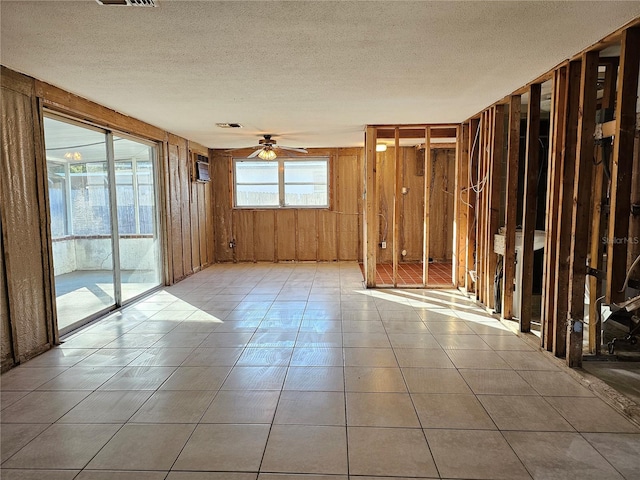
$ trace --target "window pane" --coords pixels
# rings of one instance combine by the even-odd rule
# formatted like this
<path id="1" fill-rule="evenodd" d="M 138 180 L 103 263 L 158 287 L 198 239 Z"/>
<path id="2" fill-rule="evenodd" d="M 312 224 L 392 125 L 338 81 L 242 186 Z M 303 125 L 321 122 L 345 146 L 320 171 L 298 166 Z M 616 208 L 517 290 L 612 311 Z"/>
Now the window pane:
<path id="1" fill-rule="evenodd" d="M 313 158 L 301 160 L 288 158 L 279 158 L 275 161 L 265 161 L 235 160 L 235 207 L 328 207 L 328 158 Z"/>
<path id="2" fill-rule="evenodd" d="M 67 235 L 67 219 L 66 196 L 66 174 L 64 165 L 51 162 L 47 162 L 48 171 L 49 195 L 51 222 L 51 228 L 52 238 L 59 238 Z"/>
<path id="3" fill-rule="evenodd" d="M 136 169 L 137 181 L 138 185 L 153 185 L 153 172 L 151 162 L 147 161 L 136 161 Z"/>
<path id="4" fill-rule="evenodd" d="M 285 184 L 290 183 L 311 183 L 326 184 L 327 180 L 327 161 L 321 160 L 323 161 L 302 161 L 284 162 Z"/>
<path id="5" fill-rule="evenodd" d="M 236 206 L 242 207 L 253 206 L 279 206 L 279 200 L 278 185 L 236 185 Z"/>
<path id="6" fill-rule="evenodd" d="M 268 207 L 279 206 L 278 173 L 278 162 L 252 161 L 235 161 L 235 168 L 236 194 L 236 206 L 243 207 L 257 207 L 264 206 Z"/>
<path id="7" fill-rule="evenodd" d="M 71 203 L 73 212 L 72 225 L 74 235 L 111 235 L 111 226 L 107 166 L 106 162 L 94 162 L 96 163 L 74 164 L 70 165 L 71 187 Z"/>
<path id="8" fill-rule="evenodd" d="M 285 206 L 291 207 L 292 206 L 328 206 L 327 186 L 326 185 L 285 185 Z"/>
<path id="9" fill-rule="evenodd" d="M 261 184 L 278 183 L 278 162 L 248 161 L 236 161 L 235 166 L 235 180 L 237 184 Z"/>
<path id="10" fill-rule="evenodd" d="M 284 161 L 284 173 L 285 183 L 284 188 L 285 206 L 309 206 L 324 207 L 328 206 L 328 188 L 327 184 L 328 160 L 317 160 L 313 161 Z"/>

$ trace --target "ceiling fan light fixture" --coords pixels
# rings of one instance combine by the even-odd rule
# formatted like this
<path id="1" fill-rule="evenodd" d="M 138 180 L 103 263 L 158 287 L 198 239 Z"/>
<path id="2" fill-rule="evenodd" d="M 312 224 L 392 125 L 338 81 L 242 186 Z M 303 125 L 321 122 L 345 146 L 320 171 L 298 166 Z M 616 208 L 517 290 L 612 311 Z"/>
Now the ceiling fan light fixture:
<path id="1" fill-rule="evenodd" d="M 258 157 L 263 160 L 274 160 L 278 157 L 277 156 L 274 150 L 270 148 L 264 148 L 258 153 Z"/>

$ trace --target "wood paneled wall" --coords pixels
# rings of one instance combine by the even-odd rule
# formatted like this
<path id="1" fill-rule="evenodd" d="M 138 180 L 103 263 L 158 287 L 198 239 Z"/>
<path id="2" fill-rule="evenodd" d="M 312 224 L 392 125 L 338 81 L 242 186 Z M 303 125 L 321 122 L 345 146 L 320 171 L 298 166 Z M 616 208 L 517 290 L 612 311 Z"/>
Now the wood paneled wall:
<path id="1" fill-rule="evenodd" d="M 400 262 L 413 263 L 423 261 L 423 223 L 424 201 L 425 158 L 424 150 L 419 151 L 414 147 L 400 147 L 400 163 L 401 185 L 407 189 L 407 193 L 400 196 L 400 230 L 398 251 L 406 250 L 408 254 L 400 257 Z M 431 225 L 430 232 L 429 256 L 436 261 L 451 261 L 453 251 L 453 218 L 455 171 L 455 149 L 432 149 L 431 161 L 430 218 Z M 386 151 L 377 153 L 377 183 L 379 214 L 379 242 L 387 241 L 386 249 L 378 247 L 377 263 L 391 263 L 395 246 L 392 244 L 394 184 L 395 162 L 395 147 L 389 147 Z"/>
<path id="2" fill-rule="evenodd" d="M 404 257 L 400 256 L 400 262 L 421 262 L 423 255 L 423 235 L 424 201 L 424 150 L 420 153 L 415 148 L 401 147 L 401 157 L 403 177 L 402 185 L 408 189 L 408 193 L 402 195 L 400 209 L 400 242 L 399 248 L 401 252 L 404 248 L 407 253 Z"/>
<path id="3" fill-rule="evenodd" d="M 207 156 L 209 149 L 35 79 L 2 67 L 2 154 L 0 166 L 0 224 L 2 255 L 0 262 L 0 358 L 3 371 L 52 347 L 58 340 L 54 304 L 55 300 L 45 161 L 42 126 L 42 109 L 46 108 L 120 132 L 158 142 L 161 198 L 160 212 L 164 254 L 164 278 L 166 284 L 171 284 L 211 263 L 214 257 L 212 183 L 193 183 L 192 153 Z"/>
<path id="4" fill-rule="evenodd" d="M 167 218 L 166 232 L 168 249 L 167 253 L 166 284 L 172 284 L 212 263 L 214 259 L 214 246 L 213 239 L 214 221 L 212 205 L 212 182 L 195 182 L 195 159 L 198 154 L 208 158 L 208 149 L 198 144 L 168 133 L 163 161 L 164 177 L 166 220 Z"/>
<path id="5" fill-rule="evenodd" d="M 433 149 L 431 157 L 432 164 L 431 169 L 431 197 L 429 257 L 436 261 L 451 261 L 453 252 L 453 221 L 455 174 L 455 149 Z"/>
<path id="6" fill-rule="evenodd" d="M 0 166 L 0 215 L 2 226 L 2 243 L 3 258 L 0 274 L 3 278 L 0 284 L 0 311 L 2 331 L 1 354 L 2 370 L 24 361 L 50 348 L 57 341 L 53 319 L 52 272 L 50 261 L 50 236 L 46 219 L 47 215 L 45 162 L 39 105 L 36 97 L 34 80 L 3 69 L 1 94 L 2 110 L 2 154 Z"/>
<path id="7" fill-rule="evenodd" d="M 376 163 L 378 219 L 377 218 L 379 237 L 378 235 L 377 263 L 379 264 L 392 262 L 394 246 L 392 242 L 393 226 L 393 211 L 395 191 L 395 148 L 390 147 L 384 152 L 377 152 L 376 157 Z M 407 203 L 414 203 L 413 200 L 418 200 L 423 207 L 423 187 L 407 198 Z M 406 152 L 407 148 L 400 148 L 404 151 L 400 154 L 402 159 L 406 161 L 405 152 L 415 160 L 416 156 L 415 149 L 411 148 L 414 152 Z M 416 224 L 421 224 L 422 216 L 422 209 L 420 209 L 419 216 L 414 219 Z M 403 229 L 403 236 L 405 241 L 409 239 L 411 235 Z M 386 248 L 381 247 L 381 242 L 386 242 Z M 419 258 L 421 258 L 422 254 L 420 249 Z M 420 245 L 423 244 L 420 237 Z M 421 184 L 424 185 L 423 178 Z"/>
<path id="8" fill-rule="evenodd" d="M 331 209 L 233 209 L 233 183 L 232 158 L 225 151 L 211 150 L 213 188 L 214 192 L 213 213 L 216 220 L 215 233 L 215 260 L 219 262 L 255 262 L 318 261 L 357 260 L 361 259 L 362 225 L 362 171 L 363 151 L 359 148 L 339 148 L 335 149 L 311 149 L 308 154 L 316 156 L 328 156 L 330 160 L 330 187 Z M 238 151 L 238 159 L 246 152 Z M 230 242 L 235 242 L 235 247 L 230 247 Z"/>

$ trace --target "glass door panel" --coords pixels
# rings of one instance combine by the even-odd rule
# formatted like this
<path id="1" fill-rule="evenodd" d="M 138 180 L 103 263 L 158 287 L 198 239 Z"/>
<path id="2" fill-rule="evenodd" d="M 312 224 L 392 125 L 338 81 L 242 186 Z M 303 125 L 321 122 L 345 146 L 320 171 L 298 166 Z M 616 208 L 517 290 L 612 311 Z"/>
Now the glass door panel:
<path id="1" fill-rule="evenodd" d="M 115 305 L 114 274 L 114 259 L 112 253 L 112 239 L 110 193 L 105 133 L 45 116 L 44 123 L 48 179 L 58 327 L 63 331 L 85 319 Z"/>
<path id="2" fill-rule="evenodd" d="M 158 228 L 156 205 L 155 173 L 154 164 L 155 151 L 152 146 L 126 138 L 113 136 L 113 145 L 115 164 L 115 173 L 120 262 L 121 296 L 123 302 L 159 285 L 161 281 L 160 259 L 161 251 Z"/>

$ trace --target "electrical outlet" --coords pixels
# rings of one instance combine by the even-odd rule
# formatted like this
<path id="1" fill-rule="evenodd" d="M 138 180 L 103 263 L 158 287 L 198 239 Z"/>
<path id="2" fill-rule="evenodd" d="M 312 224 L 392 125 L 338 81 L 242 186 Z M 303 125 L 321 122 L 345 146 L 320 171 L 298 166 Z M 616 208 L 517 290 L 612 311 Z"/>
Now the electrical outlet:
<path id="1" fill-rule="evenodd" d="M 387 245 L 387 242 L 386 241 L 382 241 L 380 245 L 382 249 L 386 249 Z"/>

